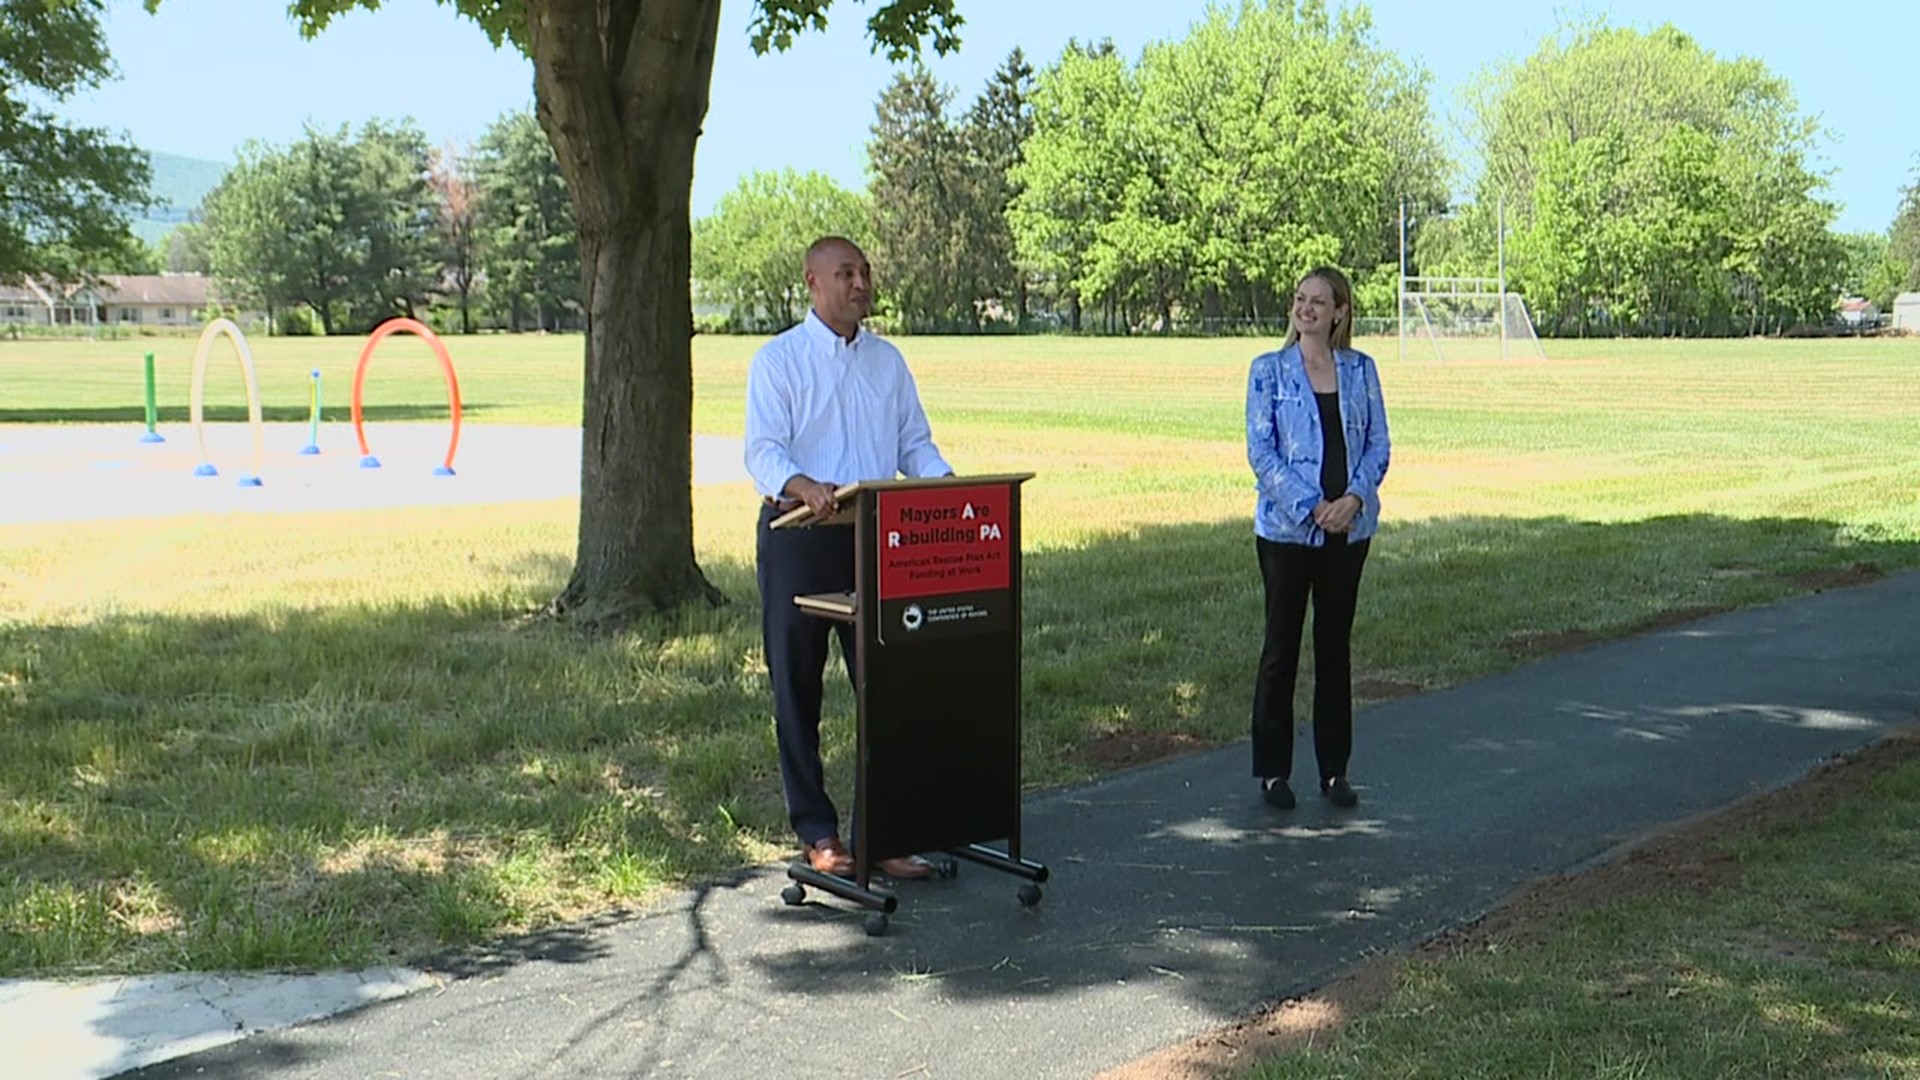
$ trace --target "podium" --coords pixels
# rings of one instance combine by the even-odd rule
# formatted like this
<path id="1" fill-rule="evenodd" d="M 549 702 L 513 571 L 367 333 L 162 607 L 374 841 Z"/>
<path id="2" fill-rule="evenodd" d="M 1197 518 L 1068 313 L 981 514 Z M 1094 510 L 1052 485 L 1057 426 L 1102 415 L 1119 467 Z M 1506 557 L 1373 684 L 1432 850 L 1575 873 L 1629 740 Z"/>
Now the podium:
<path id="1" fill-rule="evenodd" d="M 771 528 L 854 528 L 856 592 L 794 597 L 794 602 L 813 616 L 854 624 L 857 739 L 854 811 L 853 873 L 850 878 L 818 872 L 803 858 L 790 864 L 783 901 L 799 906 L 810 886 L 868 908 L 864 929 L 872 936 L 885 933 L 897 896 L 872 886 L 870 869 L 882 860 L 910 854 L 945 853 L 953 858 L 935 864 L 940 877 L 952 877 L 961 859 L 1026 879 L 1015 895 L 1025 908 L 1038 905 L 1049 870 L 1021 855 L 1021 486 L 1033 473 L 860 482 L 838 489 L 839 511 L 823 519 L 804 506 L 774 519 Z"/>

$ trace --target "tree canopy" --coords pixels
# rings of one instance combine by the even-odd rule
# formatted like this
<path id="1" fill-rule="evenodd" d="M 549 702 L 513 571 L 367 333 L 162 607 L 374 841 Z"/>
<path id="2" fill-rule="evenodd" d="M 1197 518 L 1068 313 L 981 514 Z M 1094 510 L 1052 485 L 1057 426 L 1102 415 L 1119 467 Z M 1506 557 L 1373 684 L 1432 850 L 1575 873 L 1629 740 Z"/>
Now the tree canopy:
<path id="1" fill-rule="evenodd" d="M 87 271 L 111 269 L 150 257 L 128 228 L 128 210 L 146 206 L 149 171 L 146 156 L 100 129 L 70 126 L 25 99 L 32 94 L 56 103 L 106 80 L 113 72 L 99 21 L 104 0 L 0 0 L 0 281 L 42 274 L 70 280 Z"/>
<path id="2" fill-rule="evenodd" d="M 1210 8 L 1184 39 L 1152 45 L 1133 66 L 1107 46 L 1072 45 L 1035 80 L 1033 134 L 1012 174 L 1019 187 L 1008 216 L 1020 257 L 1070 309 L 1098 300 L 1126 323 L 1169 328 L 1178 319 L 1210 324 L 1276 318 L 1297 276 L 1318 262 L 1338 262 L 1355 269 L 1361 282 L 1393 273 L 1398 202 L 1443 205 L 1448 169 L 1428 117 L 1425 74 L 1376 45 L 1364 7 L 1332 14 L 1317 0 L 1249 2 Z"/>
<path id="3" fill-rule="evenodd" d="M 1495 232 L 1485 210 L 1504 198 L 1514 236 L 1509 276 L 1548 323 L 1584 331 L 1597 322 L 1610 330 L 1655 333 L 1752 333 L 1825 318 L 1844 270 L 1844 255 L 1830 228 L 1836 208 L 1820 197 L 1826 182 L 1809 164 L 1821 133 L 1815 120 L 1801 115 L 1788 85 L 1752 58 L 1720 59 L 1671 25 L 1644 32 L 1593 22 L 1564 27 L 1524 60 L 1493 68 L 1467 93 L 1468 123 L 1483 161 L 1477 191 L 1483 225 L 1464 238 L 1484 272 L 1491 269 Z"/>
<path id="4" fill-rule="evenodd" d="M 356 138 L 345 127 L 331 133 L 309 128 L 304 138 L 283 150 L 251 142 L 241 150 L 240 160 L 205 201 L 202 212 L 209 261 L 229 300 L 258 304 L 270 313 L 304 305 L 330 334 L 350 328 L 363 331 L 396 315 L 416 316 L 438 286 L 441 273 L 438 202 L 429 183 L 432 159 L 425 136 L 410 121 L 397 124 L 369 121 Z"/>
<path id="5" fill-rule="evenodd" d="M 870 211 L 864 195 L 846 190 L 821 173 L 786 170 L 749 173 L 720 200 L 714 212 L 694 225 L 693 269 L 698 289 L 708 298 L 728 305 L 733 327 L 778 331 L 797 322 L 806 312 L 807 296 L 800 272 L 800 257 L 814 240 L 826 235 L 842 235 L 865 247 L 872 245 Z"/>

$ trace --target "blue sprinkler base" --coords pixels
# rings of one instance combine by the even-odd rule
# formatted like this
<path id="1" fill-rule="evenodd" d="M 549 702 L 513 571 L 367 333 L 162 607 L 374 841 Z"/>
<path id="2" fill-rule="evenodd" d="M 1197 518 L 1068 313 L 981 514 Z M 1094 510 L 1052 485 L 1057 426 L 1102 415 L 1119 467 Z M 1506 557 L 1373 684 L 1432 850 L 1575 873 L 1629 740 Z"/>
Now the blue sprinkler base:
<path id="1" fill-rule="evenodd" d="M 445 465 L 441 465 L 436 467 L 433 471 L 432 475 L 438 477 L 451 477 L 456 475 L 453 469 Z"/>
<path id="2" fill-rule="evenodd" d="M 381 463 L 376 456 L 369 454 L 362 458 L 360 462 L 360 467 L 364 469 L 377 469 L 381 467 Z"/>
<path id="3" fill-rule="evenodd" d="M 243 476 L 237 482 L 236 486 L 244 488 L 256 488 L 263 487 L 263 483 L 262 479 L 256 476 Z"/>
<path id="4" fill-rule="evenodd" d="M 313 456 L 321 454 L 320 448 L 314 444 L 308 444 L 300 449 L 298 453 L 303 456 Z"/>
<path id="5" fill-rule="evenodd" d="M 150 444 L 162 443 L 166 442 L 165 437 L 156 432 L 150 431 L 143 434 L 139 440 L 141 443 Z"/>
<path id="6" fill-rule="evenodd" d="M 210 463 L 204 463 L 194 468 L 193 475 L 197 477 L 209 477 L 218 475 L 217 467 Z"/>

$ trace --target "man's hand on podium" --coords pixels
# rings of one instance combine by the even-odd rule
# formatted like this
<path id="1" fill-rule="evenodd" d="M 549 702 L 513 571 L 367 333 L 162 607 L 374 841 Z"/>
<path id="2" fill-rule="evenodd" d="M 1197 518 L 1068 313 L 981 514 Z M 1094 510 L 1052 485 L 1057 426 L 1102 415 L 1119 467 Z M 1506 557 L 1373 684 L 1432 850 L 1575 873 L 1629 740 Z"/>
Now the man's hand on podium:
<path id="1" fill-rule="evenodd" d="M 838 502 L 834 487 L 811 479 L 803 475 L 796 475 L 785 484 L 784 495 L 803 501 L 816 516 L 825 518 L 838 511 Z"/>

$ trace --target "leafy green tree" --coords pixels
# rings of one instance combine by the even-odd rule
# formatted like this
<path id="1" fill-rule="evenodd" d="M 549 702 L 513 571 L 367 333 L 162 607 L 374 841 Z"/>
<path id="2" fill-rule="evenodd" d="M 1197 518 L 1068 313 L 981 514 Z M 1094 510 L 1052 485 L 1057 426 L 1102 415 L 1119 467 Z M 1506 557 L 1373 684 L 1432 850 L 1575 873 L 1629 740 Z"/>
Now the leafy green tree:
<path id="1" fill-rule="evenodd" d="M 898 74 L 877 102 L 868 149 L 879 275 L 876 287 L 885 310 L 912 327 L 942 330 L 963 322 L 977 329 L 981 320 L 977 303 L 989 286 L 974 249 L 976 234 L 983 230 L 974 200 L 978 187 L 978 164 L 970 159 L 959 130 L 947 114 L 954 94 L 918 65 L 911 71 Z"/>
<path id="2" fill-rule="evenodd" d="M 581 275 L 579 235 L 565 181 L 551 145 L 532 112 L 522 111 L 504 115 L 487 130 L 477 147 L 474 168 L 480 198 L 477 215 L 478 261 L 492 304 L 503 309 L 508 327 L 518 332 L 530 322 L 539 329 L 558 329 L 568 311 L 579 307 Z"/>
<path id="3" fill-rule="evenodd" d="M 366 330 L 394 316 L 417 317 L 440 281 L 438 199 L 431 184 L 432 154 L 427 138 L 414 122 L 387 123 L 376 120 L 367 122 L 349 148 L 353 166 L 347 174 L 349 215 L 345 231 L 361 254 L 351 293 L 356 326 Z"/>
<path id="4" fill-rule="evenodd" d="M 461 334 L 473 333 L 472 307 L 479 280 L 478 238 L 480 217 L 479 208 L 480 197 L 470 154 L 450 146 L 436 151 L 431 158 L 428 183 L 433 193 L 434 231 L 444 287 L 454 298 L 459 311 Z"/>
<path id="5" fill-rule="evenodd" d="M 1396 257 L 1398 202 L 1409 199 L 1417 211 L 1443 201 L 1446 168 L 1427 115 L 1425 76 L 1372 43 L 1370 17 L 1363 6 L 1331 14 L 1317 1 L 1272 0 L 1211 9 L 1184 39 L 1148 49 L 1140 65 L 1143 128 L 1155 138 L 1148 160 L 1164 160 L 1175 218 L 1186 226 L 1195 284 L 1210 297 L 1229 293 L 1242 316 L 1259 320 L 1280 312 L 1296 278 L 1316 263 L 1334 261 L 1363 272 Z"/>
<path id="6" fill-rule="evenodd" d="M 366 211 L 360 206 L 360 189 L 350 181 L 357 167 L 346 126 L 331 134 L 309 127 L 303 139 L 291 146 L 280 162 L 276 178 L 287 186 L 291 214 L 282 222 L 291 242 L 291 261 L 286 267 L 289 299 L 308 307 L 320 322 L 323 334 L 331 335 L 345 328 L 339 325 L 366 265 L 366 253 L 355 232 L 365 225 Z"/>
<path id="7" fill-rule="evenodd" d="M 160 262 L 167 273 L 212 274 L 211 263 L 207 249 L 207 233 L 204 225 L 194 220 L 179 225 L 167 233 L 160 243 Z"/>
<path id="8" fill-rule="evenodd" d="M 1882 277 L 1889 249 L 1887 233 L 1857 231 L 1837 234 L 1835 238 L 1842 253 L 1843 273 L 1839 290 L 1843 296 L 1866 298 L 1884 309 L 1890 306 L 1891 296 L 1882 297 L 1875 290 Z"/>
<path id="9" fill-rule="evenodd" d="M 537 117 L 552 143 L 571 197 L 579 234 L 581 295 L 587 325 L 581 505 L 574 573 L 550 610 L 586 626 L 612 626 L 696 599 L 721 600 L 696 563 L 692 545 L 690 210 L 694 149 L 707 108 L 720 0 L 445 0 L 501 44 L 509 41 L 533 60 Z M 895 60 L 914 55 L 927 38 L 942 53 L 958 46 L 956 0 L 884 0 L 866 20 L 870 40 Z M 753 0 L 752 45 L 758 51 L 787 48 L 797 33 L 825 28 L 832 0 Z M 317 33 L 343 11 L 379 8 L 379 0 L 290 0 L 305 33 Z"/>
<path id="10" fill-rule="evenodd" d="M 1115 216 L 1133 169 L 1125 147 L 1131 136 L 1128 110 L 1139 95 L 1131 69 L 1107 41 L 1093 46 L 1068 44 L 1060 58 L 1037 76 L 1033 96 L 1033 132 L 1023 146 L 1022 159 L 1010 173 L 1015 191 L 1007 216 L 1018 262 L 1038 278 L 1057 303 L 1066 306 L 1070 328 L 1082 330 L 1083 304 L 1092 251 L 1101 226 Z"/>
<path id="11" fill-rule="evenodd" d="M 1903 189 L 1901 201 L 1889 229 L 1884 263 L 1875 280 L 1876 293 L 1886 296 L 1888 308 L 1898 293 L 1920 289 L 1920 166 L 1916 166 L 1912 181 Z"/>
<path id="12" fill-rule="evenodd" d="M 395 315 L 415 316 L 440 278 L 433 197 L 428 181 L 429 156 L 424 136 L 410 121 L 394 124 L 372 121 L 354 138 L 344 126 L 331 133 L 309 129 L 301 140 L 282 150 L 254 143 L 242 149 L 239 164 L 205 200 L 202 213 L 209 262 L 227 300 L 258 304 L 271 313 L 297 305 L 309 308 L 325 333 L 368 329 Z"/>
<path id="13" fill-rule="evenodd" d="M 34 102 L 60 102 L 107 79 L 113 71 L 100 26 L 103 0 L 0 0 L 0 281 L 41 274 L 69 281 L 88 271 L 140 263 L 147 255 L 129 230 L 128 211 L 148 205 L 149 168 L 145 153 L 115 142 L 102 129 L 68 127 Z"/>
<path id="14" fill-rule="evenodd" d="M 722 197 L 713 214 L 693 223 L 693 270 L 696 283 L 707 296 L 728 303 L 735 326 L 771 329 L 791 326 L 804 316 L 807 300 L 801 272 L 801 255 L 814 240 L 827 235 L 842 235 L 864 246 L 872 244 L 870 210 L 863 195 L 846 190 L 820 172 L 754 172 L 742 177 L 733 190 Z"/>
<path id="15" fill-rule="evenodd" d="M 271 327 L 277 315 L 296 303 L 297 246 L 289 226 L 296 216 L 291 164 L 286 154 L 253 140 L 241 147 L 237 162 L 202 202 L 201 218 L 207 261 L 222 299 L 266 312 Z"/>
<path id="16" fill-rule="evenodd" d="M 1177 316 L 1261 320 L 1281 316 L 1294 279 L 1317 262 L 1339 262 L 1367 275 L 1390 274 L 1398 246 L 1398 206 L 1406 200 L 1418 214 L 1444 205 L 1447 166 L 1427 115 L 1426 76 L 1375 45 L 1364 7 L 1332 14 L 1318 0 L 1244 0 L 1239 5 L 1211 7 L 1185 38 L 1150 46 L 1132 71 L 1110 54 L 1071 49 L 1037 79 L 1034 132 L 1016 175 L 1025 187 L 1009 215 L 1024 259 L 1042 274 L 1070 273 L 1069 289 L 1121 308 L 1124 324 L 1170 328 Z"/>
<path id="17" fill-rule="evenodd" d="M 1007 214 L 1017 190 L 1013 175 L 1033 130 L 1034 70 L 1021 49 L 1016 46 L 997 69 L 968 114 L 961 134 L 974 168 L 974 188 L 971 194 L 972 252 L 987 294 L 1011 311 L 1016 326 L 1026 324 L 1028 312 L 1028 281 L 1015 256 L 1015 246 Z"/>
<path id="18" fill-rule="evenodd" d="M 1508 275 L 1549 325 L 1586 332 L 1600 313 L 1613 330 L 1644 333 L 1757 332 L 1826 316 L 1843 275 L 1841 252 L 1830 231 L 1834 208 L 1819 196 L 1826 182 L 1807 165 L 1821 135 L 1814 120 L 1801 116 L 1788 86 L 1753 59 L 1722 60 L 1670 25 L 1644 33 L 1592 21 L 1563 27 L 1526 59 L 1489 70 L 1467 94 L 1468 130 L 1485 162 L 1476 197 L 1483 209 L 1504 197 L 1515 237 Z M 1492 273 L 1493 229 L 1469 240 L 1481 274 Z"/>

